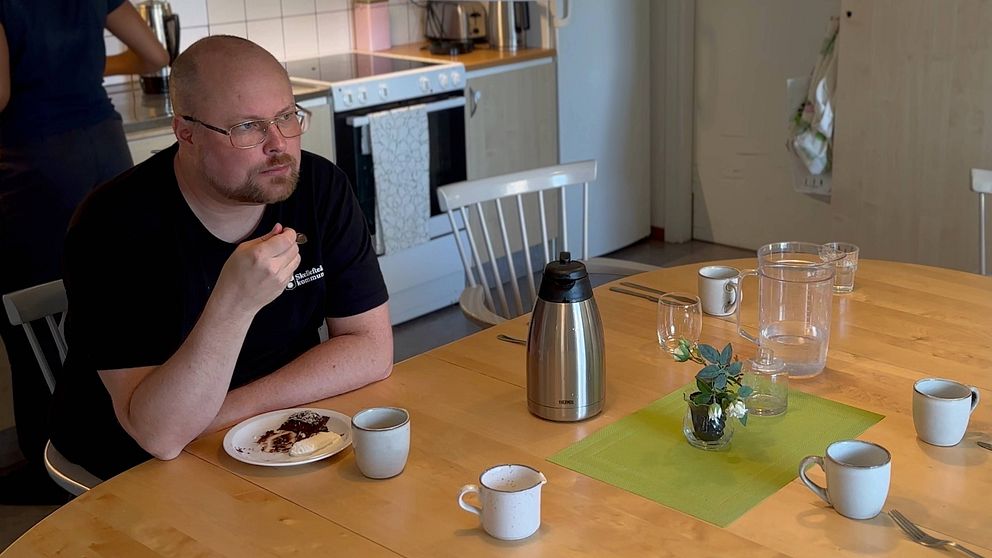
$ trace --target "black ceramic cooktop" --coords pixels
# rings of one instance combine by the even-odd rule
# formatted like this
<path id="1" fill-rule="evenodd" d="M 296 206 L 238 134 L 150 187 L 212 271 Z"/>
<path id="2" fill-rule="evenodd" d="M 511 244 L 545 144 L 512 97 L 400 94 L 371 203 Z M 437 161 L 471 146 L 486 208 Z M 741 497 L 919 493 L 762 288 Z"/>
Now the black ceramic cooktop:
<path id="1" fill-rule="evenodd" d="M 432 66 L 432 63 L 373 55 L 371 54 L 345 53 L 316 58 L 287 62 L 287 69 L 290 76 L 306 78 L 335 83 L 356 79 L 371 77 L 400 71 Z"/>

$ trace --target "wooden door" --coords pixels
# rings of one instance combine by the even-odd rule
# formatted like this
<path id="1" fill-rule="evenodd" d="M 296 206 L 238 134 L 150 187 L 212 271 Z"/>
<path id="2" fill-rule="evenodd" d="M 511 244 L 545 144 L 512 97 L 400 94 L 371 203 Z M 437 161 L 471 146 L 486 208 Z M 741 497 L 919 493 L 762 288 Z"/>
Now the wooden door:
<path id="1" fill-rule="evenodd" d="M 992 168 L 992 3 L 978 0 L 843 0 L 841 12 L 832 217 L 833 237 L 859 243 L 864 257 L 907 261 L 975 271 L 978 265 L 978 197 L 969 190 L 971 167 Z"/>

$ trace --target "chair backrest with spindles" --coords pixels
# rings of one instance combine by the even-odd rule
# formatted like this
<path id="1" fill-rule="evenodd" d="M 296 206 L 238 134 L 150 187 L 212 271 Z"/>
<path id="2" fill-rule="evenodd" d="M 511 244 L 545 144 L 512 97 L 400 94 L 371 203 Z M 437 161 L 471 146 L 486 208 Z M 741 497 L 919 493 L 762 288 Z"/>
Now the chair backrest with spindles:
<path id="1" fill-rule="evenodd" d="M 987 246 L 986 199 L 988 195 L 992 194 L 992 170 L 976 169 L 971 169 L 971 190 L 979 194 L 979 249 L 980 271 L 982 275 L 987 275 Z"/>
<path id="2" fill-rule="evenodd" d="M 482 179 L 456 183 L 440 187 L 437 191 L 440 208 L 447 213 L 452 229 L 459 232 L 454 238 L 465 269 L 468 286 L 482 288 L 488 309 L 510 319 L 529 310 L 537 296 L 534 274 L 559 255 L 553 249 L 572 252 L 573 259 L 587 258 L 588 254 L 589 183 L 596 180 L 596 161 L 590 160 L 541 168 Z M 581 252 L 570 250 L 566 187 L 581 184 L 582 205 Z M 531 305 L 525 305 L 517 280 L 517 267 L 512 256 L 515 247 L 528 247 L 522 250 Z M 528 205 L 536 203 L 539 220 L 537 232 L 527 224 Z M 535 266 L 529 248 L 536 245 L 539 235 L 542 260 Z M 515 211 L 516 227 L 507 216 L 503 203 L 511 204 L 510 211 Z M 504 285 L 508 281 L 513 299 L 508 301 Z M 500 256 L 505 256 L 506 276 L 500 269 Z M 489 227 L 495 223 L 499 233 L 495 238 Z M 499 306 L 491 295 L 494 287 Z"/>
<path id="3" fill-rule="evenodd" d="M 55 375 L 43 349 L 41 341 L 33 327 L 33 322 L 45 320 L 62 363 L 66 357 L 66 344 L 64 336 L 64 320 L 67 307 L 67 299 L 62 280 L 57 280 L 3 295 L 3 301 L 9 321 L 13 325 L 22 325 L 50 390 L 54 393 L 55 383 Z"/>

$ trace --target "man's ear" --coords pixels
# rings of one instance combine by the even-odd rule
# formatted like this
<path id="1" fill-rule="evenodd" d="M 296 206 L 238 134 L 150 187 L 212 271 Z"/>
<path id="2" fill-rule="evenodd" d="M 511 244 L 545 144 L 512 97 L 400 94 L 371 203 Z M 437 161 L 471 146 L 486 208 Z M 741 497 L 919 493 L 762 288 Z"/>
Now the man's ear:
<path id="1" fill-rule="evenodd" d="M 193 123 L 184 120 L 177 115 L 172 118 L 172 127 L 177 140 L 184 143 L 192 144 L 193 142 L 192 138 L 193 134 Z"/>

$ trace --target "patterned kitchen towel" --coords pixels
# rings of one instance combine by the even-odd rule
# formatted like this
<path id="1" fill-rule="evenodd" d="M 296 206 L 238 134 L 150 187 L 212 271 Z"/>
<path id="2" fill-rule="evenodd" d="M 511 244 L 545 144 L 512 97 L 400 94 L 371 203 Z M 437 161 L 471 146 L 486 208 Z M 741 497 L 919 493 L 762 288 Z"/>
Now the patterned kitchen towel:
<path id="1" fill-rule="evenodd" d="M 695 390 L 695 384 L 690 384 L 619 420 L 548 458 L 552 462 L 722 527 L 726 526 L 797 477 L 799 463 L 806 455 L 822 455 L 827 445 L 836 440 L 855 438 L 882 419 L 881 415 L 796 390 L 790 390 L 787 413 L 777 417 L 749 417 L 747 427 L 737 426 L 729 451 L 711 452 L 690 447 L 682 432 L 686 406 L 684 394 Z"/>
<path id="2" fill-rule="evenodd" d="M 430 196 L 428 115 L 424 105 L 415 105 L 370 114 L 370 132 L 376 193 L 377 232 L 376 239 L 388 254 L 429 241 Z"/>

